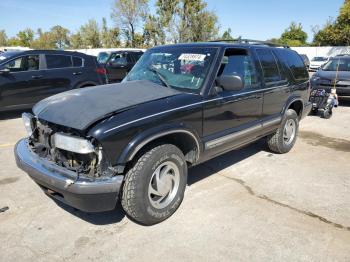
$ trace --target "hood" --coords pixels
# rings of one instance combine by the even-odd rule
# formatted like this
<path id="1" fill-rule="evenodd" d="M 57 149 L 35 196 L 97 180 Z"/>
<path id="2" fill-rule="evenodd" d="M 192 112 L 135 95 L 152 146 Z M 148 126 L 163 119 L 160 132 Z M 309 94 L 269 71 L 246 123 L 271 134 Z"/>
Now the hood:
<path id="1" fill-rule="evenodd" d="M 334 80 L 337 76 L 337 80 L 345 80 L 349 81 L 350 79 L 350 72 L 344 71 L 340 71 L 339 70 L 338 75 L 336 71 L 328 71 L 320 70 L 314 75 L 323 79 L 332 80 Z"/>
<path id="2" fill-rule="evenodd" d="M 180 92 L 154 83 L 149 81 L 132 81 L 123 83 L 99 86 L 73 90 L 55 95 L 45 99 L 36 104 L 33 108 L 34 114 L 40 119 L 63 126 L 73 128 L 81 131 L 110 114 L 116 113 L 145 102 L 156 100 L 179 94 Z"/>

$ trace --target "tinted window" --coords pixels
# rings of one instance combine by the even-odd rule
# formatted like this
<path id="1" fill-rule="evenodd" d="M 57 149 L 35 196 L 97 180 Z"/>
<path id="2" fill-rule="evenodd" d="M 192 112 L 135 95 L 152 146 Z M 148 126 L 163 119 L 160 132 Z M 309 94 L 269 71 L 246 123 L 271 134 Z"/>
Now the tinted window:
<path id="1" fill-rule="evenodd" d="M 290 69 L 295 79 L 308 79 L 308 73 L 305 66 L 304 62 L 301 57 L 296 52 L 288 50 L 280 50 L 279 53 L 282 58 L 288 66 Z"/>
<path id="2" fill-rule="evenodd" d="M 247 54 L 245 50 L 229 50 L 226 51 L 222 61 L 221 67 L 218 75 L 236 75 L 240 76 L 244 83 L 244 88 L 249 88 L 253 86 L 257 83 L 256 72 L 251 57 Z"/>
<path id="3" fill-rule="evenodd" d="M 46 59 L 47 67 L 48 69 L 63 68 L 72 67 L 72 61 L 71 56 L 59 55 L 46 55 Z"/>
<path id="4" fill-rule="evenodd" d="M 39 55 L 31 55 L 27 56 L 23 56 L 13 60 L 3 65 L 3 68 L 6 68 L 10 70 L 10 72 L 15 72 L 28 71 L 39 70 Z"/>
<path id="5" fill-rule="evenodd" d="M 83 59 L 78 57 L 73 57 L 73 66 L 76 67 L 82 67 L 83 65 Z"/>
<path id="6" fill-rule="evenodd" d="M 266 83 L 269 83 L 278 81 L 282 80 L 277 63 L 275 58 L 273 54 L 270 50 L 260 49 L 258 49 L 257 52 L 260 62 L 263 72 L 264 78 Z"/>
<path id="7" fill-rule="evenodd" d="M 335 59 L 331 59 L 328 63 L 327 62 L 324 66 L 322 70 L 325 71 L 344 71 L 349 72 L 350 70 L 350 59 L 348 58 L 333 58 Z"/>

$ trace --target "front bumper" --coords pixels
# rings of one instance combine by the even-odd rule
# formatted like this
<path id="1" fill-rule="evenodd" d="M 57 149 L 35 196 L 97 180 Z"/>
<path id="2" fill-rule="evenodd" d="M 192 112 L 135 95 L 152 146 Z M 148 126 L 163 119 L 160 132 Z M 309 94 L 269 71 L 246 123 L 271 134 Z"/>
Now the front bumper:
<path id="1" fill-rule="evenodd" d="M 347 87 L 342 86 L 340 87 L 336 86 L 336 91 L 337 95 L 342 96 L 350 96 L 350 86 L 345 86 Z M 327 93 L 330 93 L 332 88 L 334 88 L 334 86 L 322 85 L 315 83 L 312 85 L 312 89 L 322 89 L 326 90 Z"/>
<path id="2" fill-rule="evenodd" d="M 111 178 L 99 179 L 91 179 L 79 177 L 78 180 L 76 173 L 59 166 L 45 159 L 41 158 L 30 149 L 27 139 L 21 139 L 16 145 L 14 150 L 17 166 L 27 173 L 44 191 L 48 195 L 66 204 L 83 211 L 88 212 L 99 212 L 112 210 L 115 208 L 118 198 L 119 193 L 123 180 L 123 176 L 116 176 Z"/>

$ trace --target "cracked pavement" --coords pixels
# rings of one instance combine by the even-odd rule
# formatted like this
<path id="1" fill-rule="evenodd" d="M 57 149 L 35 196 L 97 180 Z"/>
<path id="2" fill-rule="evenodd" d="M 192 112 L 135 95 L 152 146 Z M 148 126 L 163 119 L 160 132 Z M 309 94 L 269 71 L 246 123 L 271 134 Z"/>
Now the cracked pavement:
<path id="1" fill-rule="evenodd" d="M 138 225 L 127 218 L 119 205 L 115 211 L 97 214 L 86 214 L 55 202 L 44 195 L 40 189 L 21 171 L 15 165 L 13 154 L 13 144 L 25 134 L 18 114 L 10 114 L 0 119 L 0 162 L 2 167 L 0 171 L 0 213 L 0 261 L 161 261 L 267 261 L 350 261 L 350 99 L 335 110 L 333 118 L 327 121 L 318 117 L 308 117 L 301 122 L 299 138 L 293 150 L 284 156 L 270 153 L 262 140 L 245 148 L 231 152 L 191 169 L 184 201 L 178 210 L 171 218 L 160 224 L 149 227 Z"/>

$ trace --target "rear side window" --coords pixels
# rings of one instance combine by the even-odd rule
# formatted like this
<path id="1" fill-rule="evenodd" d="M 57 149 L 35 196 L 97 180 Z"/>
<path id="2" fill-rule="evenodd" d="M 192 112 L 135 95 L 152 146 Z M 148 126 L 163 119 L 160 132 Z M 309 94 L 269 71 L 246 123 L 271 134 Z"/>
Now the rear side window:
<path id="1" fill-rule="evenodd" d="M 266 49 L 256 49 L 257 53 L 262 69 L 265 81 L 265 83 L 270 83 L 277 82 L 283 80 L 281 76 L 279 68 L 276 59 L 271 51 Z"/>
<path id="2" fill-rule="evenodd" d="M 280 50 L 279 53 L 281 57 L 290 69 L 293 75 L 294 79 L 299 80 L 305 80 L 309 78 L 303 59 L 302 61 L 302 57 L 295 52 L 290 50 Z"/>
<path id="3" fill-rule="evenodd" d="M 72 67 L 72 60 L 71 56 L 59 55 L 46 55 L 46 59 L 47 67 L 48 69 L 52 69 L 65 68 Z"/>
<path id="4" fill-rule="evenodd" d="M 73 66 L 76 67 L 82 67 L 83 65 L 83 59 L 79 57 L 73 57 Z"/>

